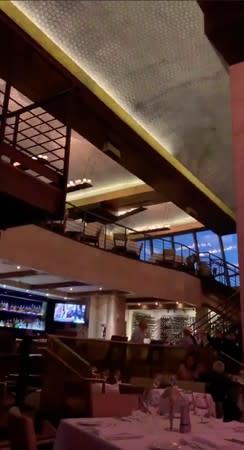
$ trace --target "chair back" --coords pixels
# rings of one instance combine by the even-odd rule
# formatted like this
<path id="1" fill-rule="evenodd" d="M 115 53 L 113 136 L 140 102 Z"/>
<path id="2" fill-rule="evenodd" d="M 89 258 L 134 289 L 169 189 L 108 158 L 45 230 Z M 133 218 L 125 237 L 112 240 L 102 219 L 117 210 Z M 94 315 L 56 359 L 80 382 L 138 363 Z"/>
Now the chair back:
<path id="1" fill-rule="evenodd" d="M 145 390 L 146 389 L 142 386 L 136 386 L 131 384 L 125 383 L 120 383 L 119 386 L 119 392 L 122 394 L 143 394 L 143 393 Z"/>
<path id="2" fill-rule="evenodd" d="M 133 377 L 130 379 L 130 383 L 135 386 L 138 386 L 146 388 L 144 389 L 152 388 L 153 386 L 153 379 L 148 377 Z"/>
<path id="3" fill-rule="evenodd" d="M 201 382 L 189 381 L 185 381 L 177 380 L 177 386 L 182 389 L 188 391 L 190 391 L 198 393 L 205 393 L 205 389 L 206 387 L 205 383 Z"/>
<path id="4" fill-rule="evenodd" d="M 112 335 L 111 337 L 111 341 L 126 342 L 128 341 L 128 337 L 127 336 L 117 335 Z"/>
<path id="5" fill-rule="evenodd" d="M 123 417 L 131 415 L 132 411 L 139 409 L 139 399 L 138 395 L 128 394 L 110 393 L 100 394 L 96 393 L 91 395 L 91 403 L 92 417 Z"/>
<path id="6" fill-rule="evenodd" d="M 10 413 L 9 411 L 8 425 L 10 442 L 10 446 L 11 450 L 37 450 L 37 445 L 33 422 L 32 419 L 21 414 L 18 408 L 11 408 Z"/>

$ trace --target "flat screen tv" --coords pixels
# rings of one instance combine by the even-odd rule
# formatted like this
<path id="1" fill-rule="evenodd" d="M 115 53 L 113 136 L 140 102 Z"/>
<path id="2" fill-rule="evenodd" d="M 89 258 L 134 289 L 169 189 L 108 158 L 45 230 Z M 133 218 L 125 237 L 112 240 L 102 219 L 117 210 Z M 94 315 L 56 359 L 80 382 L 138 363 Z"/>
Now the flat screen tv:
<path id="1" fill-rule="evenodd" d="M 86 309 L 86 305 L 74 304 L 62 303 L 58 303 L 55 305 L 54 314 L 54 321 L 56 322 L 69 323 L 80 324 L 84 324 L 85 322 Z"/>

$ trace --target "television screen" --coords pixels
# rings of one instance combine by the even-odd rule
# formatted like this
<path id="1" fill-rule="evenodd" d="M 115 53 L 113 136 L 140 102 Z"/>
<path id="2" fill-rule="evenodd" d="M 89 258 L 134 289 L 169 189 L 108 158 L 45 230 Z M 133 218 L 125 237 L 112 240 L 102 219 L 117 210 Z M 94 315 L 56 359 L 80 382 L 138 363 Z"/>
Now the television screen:
<path id="1" fill-rule="evenodd" d="M 72 304 L 57 303 L 55 306 L 54 315 L 54 321 L 58 322 L 62 322 L 66 323 L 67 322 L 79 324 L 84 324 L 85 322 L 86 305 Z"/>

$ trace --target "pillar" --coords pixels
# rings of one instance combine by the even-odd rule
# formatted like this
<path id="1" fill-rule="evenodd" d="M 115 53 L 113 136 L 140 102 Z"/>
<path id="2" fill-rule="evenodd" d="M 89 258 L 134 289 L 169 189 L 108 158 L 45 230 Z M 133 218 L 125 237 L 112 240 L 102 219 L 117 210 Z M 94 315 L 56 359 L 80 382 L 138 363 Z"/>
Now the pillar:
<path id="1" fill-rule="evenodd" d="M 236 216 L 237 224 L 238 246 L 239 259 L 240 281 L 240 297 L 242 330 L 244 330 L 244 61 L 230 66 L 230 77 L 231 99 L 232 123 L 232 137 L 234 158 L 233 159 L 235 196 L 236 204 Z M 243 350 L 244 348 L 244 331 L 242 331 Z"/>
<path id="2" fill-rule="evenodd" d="M 243 347 L 244 350 L 244 1 L 239 1 L 197 0 L 204 14 L 204 28 L 205 34 L 229 68 L 230 80 L 232 128 L 234 182 L 236 203 L 236 216 L 238 240 L 240 280 L 240 298 Z"/>
<path id="3" fill-rule="evenodd" d="M 105 339 L 111 339 L 112 335 L 125 335 L 125 318 L 126 302 L 124 297 L 120 294 L 116 293 L 101 295 L 96 295 L 92 296 L 90 300 L 89 315 L 89 319 L 88 338 L 103 338 L 103 331 L 105 325 L 106 331 Z"/>
<path id="4" fill-rule="evenodd" d="M 196 309 L 196 322 L 198 322 L 199 328 L 199 329 L 204 328 L 202 329 L 206 329 L 206 324 L 208 320 L 208 314 L 209 312 L 208 307 L 202 306 Z"/>

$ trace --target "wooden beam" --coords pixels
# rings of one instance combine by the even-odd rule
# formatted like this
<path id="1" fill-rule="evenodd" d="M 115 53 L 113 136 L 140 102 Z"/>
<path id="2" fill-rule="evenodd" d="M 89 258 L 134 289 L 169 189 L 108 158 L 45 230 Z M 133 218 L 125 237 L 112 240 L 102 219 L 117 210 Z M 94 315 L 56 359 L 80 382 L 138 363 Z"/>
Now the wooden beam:
<path id="1" fill-rule="evenodd" d="M 127 187 L 120 189 L 115 187 L 114 190 L 109 190 L 106 192 L 99 193 L 99 192 L 95 195 L 92 194 L 88 196 L 83 197 L 81 193 L 81 198 L 73 200 L 69 199 L 73 197 L 68 194 L 67 199 L 68 203 L 70 201 L 73 205 L 78 206 L 91 206 L 103 202 L 112 202 L 112 201 L 116 203 L 116 200 L 127 201 L 125 200 L 135 196 L 139 196 L 143 195 L 147 193 L 152 193 L 154 192 L 153 188 L 145 184 L 140 184 L 140 185 L 127 188 Z"/>
<path id="2" fill-rule="evenodd" d="M 51 283 L 35 284 L 31 284 L 31 289 L 36 290 L 34 289 L 41 290 L 53 289 L 70 287 L 83 286 L 89 286 L 85 283 L 83 283 L 75 281 L 66 281 L 62 282 Z"/>
<path id="3" fill-rule="evenodd" d="M 25 172 L 18 169 L 10 164 L 0 160 L 0 192 L 27 203 L 28 204 L 54 215 L 60 210 L 62 210 L 62 206 L 64 202 L 64 193 L 53 185 L 44 183 L 38 179 Z M 7 214 L 7 211 L 2 211 L 2 214 Z"/>
<path id="4" fill-rule="evenodd" d="M 158 204 L 165 202 L 166 198 L 163 194 L 157 192 L 151 188 L 144 192 L 140 192 L 126 196 L 118 198 L 111 199 L 110 201 L 106 201 L 102 203 L 102 207 L 103 206 L 108 209 L 113 210 L 125 209 L 130 208 L 142 206 L 148 206 Z"/>
<path id="5" fill-rule="evenodd" d="M 161 231 L 152 230 L 149 234 L 149 239 L 160 238 L 166 238 L 169 236 L 176 235 L 176 241 L 177 239 L 177 234 L 185 233 L 202 230 L 206 228 L 205 227 L 204 225 L 198 222 L 192 222 L 194 223 L 185 224 L 177 226 L 171 226 L 169 230 Z M 129 234 L 129 239 L 134 240 L 140 240 L 145 239 L 145 235 L 141 232 L 142 233 L 138 232 L 139 233 L 133 234 L 134 233 Z"/>
<path id="6" fill-rule="evenodd" d="M 37 173 L 42 176 L 48 179 L 60 187 L 62 178 L 60 174 L 51 169 L 47 166 L 43 164 L 41 159 L 37 160 L 32 159 L 31 156 L 27 156 L 27 155 L 5 143 L 0 143 L 0 154 L 8 157 L 14 162 L 19 162 L 26 170 L 30 170 Z M 21 170 L 21 168 L 15 167 L 16 170 Z"/>
<path id="7" fill-rule="evenodd" d="M 12 278 L 20 278 L 32 276 L 36 275 L 39 273 L 36 271 L 31 269 L 29 270 L 25 270 L 23 271 L 19 270 L 11 272 L 0 273 L 0 279 L 3 280 L 3 279 L 6 280 Z"/>

